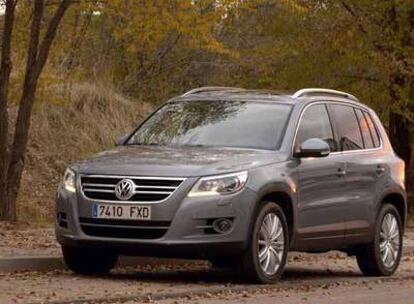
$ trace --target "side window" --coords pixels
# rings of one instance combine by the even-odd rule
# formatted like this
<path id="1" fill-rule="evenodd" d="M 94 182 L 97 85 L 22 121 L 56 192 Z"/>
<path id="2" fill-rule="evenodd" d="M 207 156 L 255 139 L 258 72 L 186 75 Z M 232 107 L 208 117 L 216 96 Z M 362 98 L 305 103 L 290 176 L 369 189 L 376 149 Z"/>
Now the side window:
<path id="1" fill-rule="evenodd" d="M 362 135 L 365 148 L 365 149 L 369 149 L 374 148 L 373 138 L 372 137 L 371 132 L 366 119 L 362 112 L 362 110 L 355 108 L 355 112 L 357 116 Z"/>
<path id="2" fill-rule="evenodd" d="M 338 133 L 339 145 L 341 151 L 345 151 L 362 149 L 364 148 L 363 141 L 356 114 L 353 107 L 349 106 L 333 104 L 334 105 L 330 105 L 330 109 L 332 110 L 333 118 Z"/>
<path id="3" fill-rule="evenodd" d="M 330 147 L 332 152 L 337 151 L 336 144 L 333 135 L 332 128 L 326 107 L 324 104 L 316 104 L 318 105 L 313 105 L 306 109 L 302 116 L 296 137 L 295 146 L 294 146 L 296 151 L 301 144 L 308 139 L 313 138 L 319 138 L 324 140 L 328 143 Z"/>
<path id="4" fill-rule="evenodd" d="M 378 148 L 380 145 L 380 139 L 377 128 L 376 128 L 374 123 L 371 117 L 371 115 L 364 111 L 365 112 L 363 112 L 369 127 L 370 132 L 374 145 L 375 148 Z"/>

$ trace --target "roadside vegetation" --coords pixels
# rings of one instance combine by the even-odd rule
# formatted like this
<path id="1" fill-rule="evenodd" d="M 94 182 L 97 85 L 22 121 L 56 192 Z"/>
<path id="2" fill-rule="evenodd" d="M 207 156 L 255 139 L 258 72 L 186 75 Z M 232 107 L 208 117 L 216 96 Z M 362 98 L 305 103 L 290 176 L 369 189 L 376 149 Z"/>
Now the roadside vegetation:
<path id="1" fill-rule="evenodd" d="M 326 87 L 349 91 L 375 109 L 385 123 L 396 151 L 407 163 L 407 187 L 412 191 L 414 175 L 413 169 L 414 73 L 414 0 L 343 0 L 339 1 L 321 0 L 268 0 L 246 1 L 235 0 L 177 1 L 126 1 L 122 0 L 100 1 L 49 1 L 45 0 L 19 1 L 4 0 L 13 11 L 12 25 L 4 14 L 0 23 L 2 35 L 2 63 L 0 77 L 0 204 L 2 218 L 32 225 L 49 225 L 53 219 L 53 200 L 56 187 L 67 164 L 101 150 L 111 148 L 116 138 L 131 129 L 153 108 L 170 97 L 195 87 L 206 85 L 235 86 L 250 88 L 293 90 L 305 87 Z M 57 27 L 44 65 L 34 86 L 33 99 L 24 99 L 24 89 L 33 75 L 30 66 L 35 67 L 44 48 L 43 41 L 55 15 L 62 3 L 68 4 Z M 14 203 L 13 192 L 17 190 L 17 211 L 14 215 L 7 206 Z M 19 108 L 25 119 L 17 120 Z M 33 61 L 27 60 L 34 54 L 29 50 L 36 51 Z M 6 41 L 10 42 L 10 51 L 8 55 Z M 18 177 L 20 168 L 22 175 L 21 183 Z M 32 124 L 21 124 L 28 119 Z"/>
<path id="2" fill-rule="evenodd" d="M 28 147 L 27 159 L 18 201 L 17 211 L 20 223 L 40 227 L 48 226 L 52 222 L 54 211 L 54 199 L 57 186 L 67 165 L 71 162 L 84 158 L 106 149 L 112 149 L 116 138 L 131 131 L 136 125 L 152 109 L 149 104 L 128 99 L 117 93 L 111 88 L 102 84 L 79 83 L 68 88 L 56 86 L 50 88 L 43 92 L 45 99 L 37 104 L 33 114 L 31 137 Z M 57 99 L 61 102 L 56 104 Z"/>

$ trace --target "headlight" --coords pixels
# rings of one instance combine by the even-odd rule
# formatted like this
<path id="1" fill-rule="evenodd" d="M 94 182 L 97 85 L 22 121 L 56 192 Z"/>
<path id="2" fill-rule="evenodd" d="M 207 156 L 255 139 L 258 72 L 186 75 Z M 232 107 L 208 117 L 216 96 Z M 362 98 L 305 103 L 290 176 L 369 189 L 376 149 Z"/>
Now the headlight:
<path id="1" fill-rule="evenodd" d="M 240 191 L 245 185 L 247 180 L 248 174 L 246 170 L 242 172 L 234 173 L 225 175 L 204 177 L 199 180 L 193 187 L 188 196 L 193 197 L 199 196 L 218 195 L 222 195 L 231 194 Z"/>
<path id="2" fill-rule="evenodd" d="M 63 185 L 66 190 L 70 192 L 76 192 L 76 179 L 75 174 L 71 169 L 67 168 L 64 174 L 63 181 Z"/>

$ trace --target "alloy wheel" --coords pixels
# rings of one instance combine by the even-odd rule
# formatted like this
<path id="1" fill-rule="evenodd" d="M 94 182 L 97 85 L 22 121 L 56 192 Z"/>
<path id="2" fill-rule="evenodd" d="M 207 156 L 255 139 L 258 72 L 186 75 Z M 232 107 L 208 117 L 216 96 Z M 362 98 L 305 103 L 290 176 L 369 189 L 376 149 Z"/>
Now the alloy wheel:
<path id="1" fill-rule="evenodd" d="M 380 256 L 383 263 L 385 267 L 389 268 L 393 267 L 398 257 L 400 249 L 400 233 L 399 226 L 397 220 L 393 214 L 387 213 L 382 220 L 379 245 L 380 247 Z"/>
<path id="2" fill-rule="evenodd" d="M 284 251 L 285 242 L 284 237 L 284 229 L 282 223 L 277 215 L 273 213 L 268 213 L 264 218 L 259 231 L 258 242 L 258 257 L 261 268 L 264 273 L 269 276 L 273 276 L 278 270 L 282 262 L 283 255 Z"/>

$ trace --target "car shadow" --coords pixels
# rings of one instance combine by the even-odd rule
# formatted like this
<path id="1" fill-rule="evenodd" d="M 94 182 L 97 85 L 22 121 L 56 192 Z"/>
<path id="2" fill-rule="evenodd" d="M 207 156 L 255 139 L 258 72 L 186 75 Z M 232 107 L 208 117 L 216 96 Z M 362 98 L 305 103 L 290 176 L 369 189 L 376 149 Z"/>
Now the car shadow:
<path id="1" fill-rule="evenodd" d="M 150 283 L 166 283 L 170 284 L 179 283 L 193 283 L 197 282 L 202 283 L 233 284 L 247 284 L 246 280 L 231 270 L 223 269 L 212 269 L 194 270 L 170 270 L 148 271 L 123 271 L 121 272 L 115 271 L 104 277 L 113 280 L 126 280 Z M 282 278 L 282 282 L 297 281 L 304 281 L 326 279 L 328 278 L 334 280 L 355 277 L 359 277 L 362 275 L 357 271 L 346 271 L 342 269 L 322 269 L 298 267 L 287 267 Z"/>

